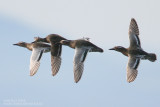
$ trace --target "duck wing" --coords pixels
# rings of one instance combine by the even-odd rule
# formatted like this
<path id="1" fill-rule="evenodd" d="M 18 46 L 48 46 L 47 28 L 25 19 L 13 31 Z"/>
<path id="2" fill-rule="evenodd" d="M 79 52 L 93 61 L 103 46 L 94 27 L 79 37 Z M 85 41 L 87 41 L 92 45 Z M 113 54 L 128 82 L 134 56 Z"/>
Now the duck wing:
<path id="1" fill-rule="evenodd" d="M 141 45 L 140 40 L 138 34 L 139 36 L 139 29 L 135 19 L 132 18 L 130 23 L 129 32 L 130 46 L 130 48 L 141 48 Z"/>
<path id="2" fill-rule="evenodd" d="M 37 72 L 40 65 L 40 60 L 44 51 L 44 49 L 38 48 L 33 48 L 32 53 L 30 60 L 30 76 L 32 76 Z"/>
<path id="3" fill-rule="evenodd" d="M 51 62 L 52 70 L 52 74 L 53 76 L 57 74 L 59 70 L 61 63 L 61 57 L 62 45 L 60 44 L 51 44 Z"/>
<path id="4" fill-rule="evenodd" d="M 137 69 L 139 65 L 140 62 L 140 58 L 137 58 L 133 56 L 129 56 L 129 59 L 127 67 L 127 80 L 129 83 L 134 81 L 137 76 L 138 73 Z"/>
<path id="5" fill-rule="evenodd" d="M 86 58 L 87 54 L 89 50 L 90 49 L 82 48 L 75 48 L 75 52 L 74 59 L 73 64 L 74 62 L 74 79 L 76 83 L 80 80 L 83 72 L 84 66 L 84 62 Z"/>

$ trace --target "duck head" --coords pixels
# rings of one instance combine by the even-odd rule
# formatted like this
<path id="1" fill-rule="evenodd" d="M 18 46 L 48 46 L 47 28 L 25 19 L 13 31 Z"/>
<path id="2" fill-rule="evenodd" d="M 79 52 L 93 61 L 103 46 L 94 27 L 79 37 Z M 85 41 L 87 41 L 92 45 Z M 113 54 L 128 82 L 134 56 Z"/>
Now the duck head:
<path id="1" fill-rule="evenodd" d="M 47 42 L 46 39 L 46 38 L 34 37 L 34 42 Z"/>
<path id="2" fill-rule="evenodd" d="M 72 40 L 61 40 L 59 43 L 63 45 L 69 46 L 70 47 L 74 49 L 75 47 L 75 42 Z"/>
<path id="3" fill-rule="evenodd" d="M 65 45 L 69 46 L 71 41 L 72 40 L 62 40 L 59 42 L 63 45 Z"/>
<path id="4" fill-rule="evenodd" d="M 126 56 L 128 56 L 128 54 L 127 49 L 121 46 L 115 46 L 114 48 L 108 49 L 110 50 L 114 50 L 120 52 Z"/>
<path id="5" fill-rule="evenodd" d="M 12 45 L 22 46 L 20 47 L 26 47 L 26 42 L 19 42 L 15 44 Z"/>

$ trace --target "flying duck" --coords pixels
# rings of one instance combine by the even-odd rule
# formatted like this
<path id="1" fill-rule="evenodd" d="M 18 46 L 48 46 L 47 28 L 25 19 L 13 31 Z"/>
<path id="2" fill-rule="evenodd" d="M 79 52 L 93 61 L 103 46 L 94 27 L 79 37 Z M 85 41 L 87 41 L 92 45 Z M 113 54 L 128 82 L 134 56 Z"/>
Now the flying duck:
<path id="1" fill-rule="evenodd" d="M 32 43 L 20 42 L 12 45 L 15 45 L 26 48 L 31 51 L 32 51 L 32 53 L 30 59 L 30 76 L 32 76 L 37 72 L 40 65 L 40 60 L 41 58 L 43 53 L 48 52 L 51 50 L 51 46 L 47 44 L 41 43 L 35 43 L 37 42 Z"/>
<path id="2" fill-rule="evenodd" d="M 62 46 L 59 42 L 62 40 L 66 40 L 66 39 L 57 34 L 51 34 L 46 37 L 45 38 L 35 37 L 35 41 L 33 42 L 44 42 L 52 44 L 51 45 L 51 59 L 52 73 L 53 76 L 56 75 L 59 70 L 61 63 L 61 58 Z"/>
<path id="3" fill-rule="evenodd" d="M 64 40 L 60 41 L 61 44 L 66 45 L 74 49 L 75 49 L 74 62 L 73 60 L 74 68 L 74 79 L 77 84 L 78 82 L 81 78 L 83 72 L 84 66 L 84 62 L 86 58 L 88 52 L 103 52 L 103 49 L 100 48 L 89 41 L 89 38 L 84 39 L 86 38 L 82 39 L 74 40 Z"/>
<path id="4" fill-rule="evenodd" d="M 127 68 L 127 80 L 129 83 L 134 81 L 137 76 L 138 72 L 137 67 L 138 69 L 139 64 L 141 59 L 146 60 L 150 60 L 148 61 L 154 62 L 156 59 L 156 55 L 153 53 L 148 53 L 144 51 L 141 47 L 141 45 L 139 37 L 139 31 L 138 26 L 135 19 L 133 18 L 132 18 L 130 23 L 129 30 L 129 36 L 130 44 L 129 48 L 125 48 L 121 46 L 117 46 L 113 48 L 109 49 L 110 50 L 114 50 L 120 52 L 124 55 L 129 57 Z"/>

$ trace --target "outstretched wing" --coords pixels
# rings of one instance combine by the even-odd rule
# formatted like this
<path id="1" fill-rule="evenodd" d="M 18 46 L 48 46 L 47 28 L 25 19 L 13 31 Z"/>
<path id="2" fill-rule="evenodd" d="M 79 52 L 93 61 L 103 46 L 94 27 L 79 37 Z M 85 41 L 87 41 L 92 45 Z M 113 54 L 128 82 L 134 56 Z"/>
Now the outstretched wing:
<path id="1" fill-rule="evenodd" d="M 138 72 L 137 69 L 140 62 L 140 58 L 136 58 L 136 57 L 129 56 L 129 59 L 127 67 L 127 80 L 129 83 L 134 81 L 137 76 Z"/>
<path id="2" fill-rule="evenodd" d="M 52 70 L 52 74 L 53 76 L 57 74 L 59 70 L 61 63 L 61 57 L 62 45 L 60 44 L 51 44 L 51 62 Z"/>
<path id="3" fill-rule="evenodd" d="M 30 76 L 32 76 L 37 72 L 40 65 L 40 60 L 44 51 L 44 49 L 38 48 L 33 48 L 32 53 L 30 60 Z"/>
<path id="4" fill-rule="evenodd" d="M 135 48 L 136 46 L 136 48 L 140 47 L 141 49 L 141 45 L 140 40 L 138 36 L 139 35 L 139 31 L 138 26 L 135 19 L 132 18 L 130 23 L 129 32 L 130 46 L 130 48 Z"/>
<path id="5" fill-rule="evenodd" d="M 73 64 L 74 62 L 74 79 L 76 83 L 80 80 L 83 72 L 84 66 L 84 62 L 86 58 L 87 54 L 89 50 L 84 48 L 76 48 L 75 51 L 74 60 Z"/>

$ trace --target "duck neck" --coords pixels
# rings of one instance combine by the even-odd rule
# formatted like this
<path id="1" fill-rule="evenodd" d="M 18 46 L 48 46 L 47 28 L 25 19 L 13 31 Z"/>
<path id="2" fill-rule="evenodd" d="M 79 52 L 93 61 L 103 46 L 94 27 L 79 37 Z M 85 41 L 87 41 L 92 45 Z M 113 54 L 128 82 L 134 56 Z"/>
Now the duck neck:
<path id="1" fill-rule="evenodd" d="M 120 51 L 123 55 L 128 56 L 128 50 L 126 48 L 122 48 L 124 49 L 120 49 L 122 50 Z"/>
<path id="2" fill-rule="evenodd" d="M 75 42 L 74 41 L 70 41 L 68 45 L 70 47 L 74 49 L 75 47 Z"/>
<path id="3" fill-rule="evenodd" d="M 75 47 L 74 43 L 75 44 L 72 40 L 68 40 L 64 43 L 62 44 L 70 47 L 73 48 L 75 48 Z"/>
<path id="4" fill-rule="evenodd" d="M 25 46 L 27 49 L 32 51 L 32 44 L 30 43 L 26 43 Z"/>

